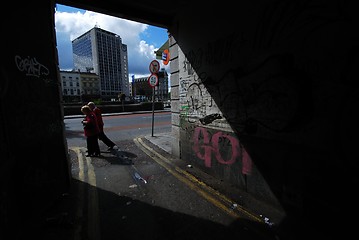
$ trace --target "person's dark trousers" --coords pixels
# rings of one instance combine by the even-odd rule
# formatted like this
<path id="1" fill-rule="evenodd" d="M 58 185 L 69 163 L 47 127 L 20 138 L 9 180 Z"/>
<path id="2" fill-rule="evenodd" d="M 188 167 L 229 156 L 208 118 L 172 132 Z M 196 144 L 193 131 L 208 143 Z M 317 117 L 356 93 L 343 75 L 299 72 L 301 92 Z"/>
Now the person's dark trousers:
<path id="1" fill-rule="evenodd" d="M 110 148 L 113 148 L 116 144 L 107 137 L 104 132 L 100 132 L 99 135 L 99 139 L 106 145 Z"/>
<path id="2" fill-rule="evenodd" d="M 96 136 L 88 136 L 87 139 L 87 145 L 88 151 L 88 155 L 100 155 L 100 149 L 98 143 L 98 137 Z"/>

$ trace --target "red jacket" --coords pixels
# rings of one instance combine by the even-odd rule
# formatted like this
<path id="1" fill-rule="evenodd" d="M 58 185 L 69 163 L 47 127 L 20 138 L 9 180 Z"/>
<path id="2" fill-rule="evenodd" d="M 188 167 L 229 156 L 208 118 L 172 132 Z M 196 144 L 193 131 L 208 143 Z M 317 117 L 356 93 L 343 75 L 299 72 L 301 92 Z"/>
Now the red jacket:
<path id="1" fill-rule="evenodd" d="M 88 123 L 84 124 L 84 132 L 85 136 L 91 136 L 98 135 L 100 131 L 100 129 L 99 129 L 96 117 L 94 113 L 90 113 L 89 115 L 86 115 L 84 119 L 84 120 Z"/>
<path id="2" fill-rule="evenodd" d="M 100 131 L 103 132 L 104 123 L 103 121 L 102 114 L 101 110 L 97 107 L 96 106 L 93 110 L 94 114 L 95 113 L 98 125 Z"/>

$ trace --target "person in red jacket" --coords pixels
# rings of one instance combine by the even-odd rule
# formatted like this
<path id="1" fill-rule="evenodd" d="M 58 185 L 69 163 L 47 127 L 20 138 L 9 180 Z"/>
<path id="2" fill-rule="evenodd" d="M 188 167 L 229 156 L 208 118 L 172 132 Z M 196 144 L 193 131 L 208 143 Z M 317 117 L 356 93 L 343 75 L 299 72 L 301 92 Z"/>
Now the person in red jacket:
<path id="1" fill-rule="evenodd" d="M 109 148 L 106 150 L 111 150 L 117 145 L 111 140 L 110 140 L 104 132 L 104 122 L 102 117 L 102 113 L 101 109 L 96 106 L 94 102 L 90 102 L 87 104 L 95 114 L 96 116 L 100 132 L 99 133 L 99 140 L 100 140 Z"/>
<path id="2" fill-rule="evenodd" d="M 91 157 L 96 156 L 101 157 L 100 146 L 99 148 L 98 137 L 100 132 L 95 114 L 93 112 L 89 106 L 85 105 L 81 107 L 81 111 L 85 116 L 82 122 L 84 130 L 84 134 L 86 138 L 87 147 L 88 153 L 85 157 Z"/>

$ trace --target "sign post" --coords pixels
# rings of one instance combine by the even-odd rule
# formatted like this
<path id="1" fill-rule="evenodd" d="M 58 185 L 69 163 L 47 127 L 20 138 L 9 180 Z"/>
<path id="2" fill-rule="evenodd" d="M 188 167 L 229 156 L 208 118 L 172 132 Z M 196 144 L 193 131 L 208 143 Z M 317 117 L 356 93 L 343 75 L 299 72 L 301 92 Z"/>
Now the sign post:
<path id="1" fill-rule="evenodd" d="M 151 74 L 148 79 L 148 82 L 150 86 L 151 86 L 153 91 L 152 92 L 152 135 L 151 135 L 153 138 L 154 134 L 154 112 L 155 94 L 155 88 L 158 84 L 158 78 L 157 73 L 159 72 L 160 64 L 157 60 L 152 60 L 149 66 L 149 69 L 151 73 Z"/>

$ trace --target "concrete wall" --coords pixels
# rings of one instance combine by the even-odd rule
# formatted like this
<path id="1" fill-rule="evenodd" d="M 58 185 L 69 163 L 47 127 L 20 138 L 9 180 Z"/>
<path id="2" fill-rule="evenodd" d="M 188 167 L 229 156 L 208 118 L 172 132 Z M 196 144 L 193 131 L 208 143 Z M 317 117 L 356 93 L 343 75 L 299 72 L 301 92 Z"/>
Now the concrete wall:
<path id="1" fill-rule="evenodd" d="M 8 231 L 15 240 L 20 226 L 24 230 L 31 216 L 43 211 L 55 200 L 61 197 L 62 193 L 67 192 L 70 183 L 69 179 L 70 175 L 66 142 L 64 136 L 63 114 L 61 105 L 60 82 L 58 81 L 57 54 L 55 46 L 54 21 L 54 6 L 50 1 L 44 2 L 21 2 L 21 7 L 10 4 L 9 9 L 16 9 L 16 13 L 2 15 L 2 43 L 0 98 L 0 146 L 1 150 L 0 171 L 1 198 L 0 205 L 1 228 Z M 2 230 L 0 234 L 7 234 Z M 33 14 L 37 11 L 42 14 Z M 15 225 L 17 230 L 13 231 Z"/>
<path id="2" fill-rule="evenodd" d="M 359 102 L 358 89 L 355 84 L 358 74 L 355 70 L 359 67 L 358 42 L 358 18 L 355 12 L 354 0 L 344 3 L 340 1 L 240 1 L 236 7 L 225 5 L 195 5 L 181 10 L 177 20 L 169 30 L 172 35 L 170 43 L 171 59 L 172 128 L 179 141 L 174 144 L 174 152 L 184 160 L 201 168 L 205 171 L 249 192 L 260 199 L 273 204 L 279 203 L 288 211 L 294 209 L 309 219 L 325 218 L 348 211 L 348 203 L 354 203 L 354 199 L 348 197 L 352 188 L 358 184 L 358 154 L 355 150 L 358 130 L 358 118 L 355 113 Z"/>

